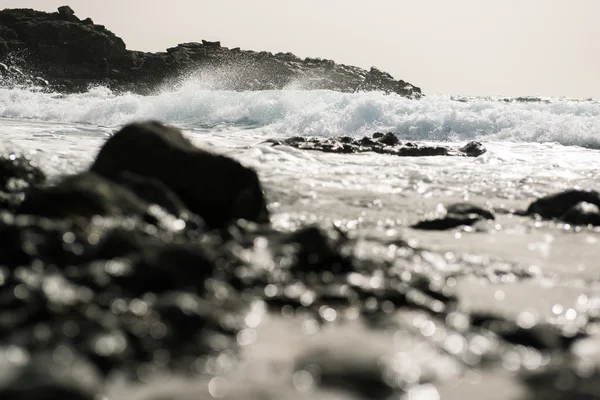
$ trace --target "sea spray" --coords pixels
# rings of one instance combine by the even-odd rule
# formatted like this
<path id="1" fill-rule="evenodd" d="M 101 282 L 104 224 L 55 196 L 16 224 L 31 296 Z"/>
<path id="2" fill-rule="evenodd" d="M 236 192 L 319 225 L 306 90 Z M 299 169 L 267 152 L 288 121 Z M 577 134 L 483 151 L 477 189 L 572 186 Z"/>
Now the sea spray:
<path id="1" fill-rule="evenodd" d="M 294 135 L 327 137 L 338 135 L 360 136 L 379 131 L 392 131 L 404 140 L 459 141 L 473 140 L 521 142 L 553 142 L 590 148 L 600 148 L 600 102 L 591 100 L 584 101 L 565 99 L 541 99 L 534 101 L 520 101 L 501 98 L 467 98 L 455 99 L 449 96 L 431 96 L 418 100 L 412 100 L 393 94 L 387 95 L 380 92 L 356 93 L 342 93 L 322 90 L 246 91 L 222 91 L 208 90 L 197 80 L 191 79 L 180 84 L 173 90 L 164 90 L 148 97 L 129 93 L 116 94 L 104 87 L 95 87 L 84 93 L 67 95 L 16 88 L 0 88 L 0 118 L 30 119 L 52 122 L 88 124 L 115 127 L 134 121 L 156 119 L 188 129 L 212 128 L 220 126 L 258 129 L 268 135 L 290 136 Z"/>

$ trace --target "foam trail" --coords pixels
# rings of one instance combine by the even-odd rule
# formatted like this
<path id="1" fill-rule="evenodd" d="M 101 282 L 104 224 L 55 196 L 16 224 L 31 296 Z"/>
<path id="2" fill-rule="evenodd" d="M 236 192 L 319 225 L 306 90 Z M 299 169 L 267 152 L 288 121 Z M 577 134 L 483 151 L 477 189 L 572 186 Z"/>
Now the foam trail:
<path id="1" fill-rule="evenodd" d="M 137 120 L 156 119 L 190 129 L 220 126 L 255 127 L 266 134 L 331 136 L 336 135 L 361 135 L 379 131 L 392 131 L 402 138 L 410 140 L 461 141 L 475 139 L 490 141 L 535 142 L 557 142 L 564 145 L 577 145 L 592 148 L 600 148 L 600 103 L 596 101 L 580 101 L 564 99 L 554 99 L 546 101 L 508 102 L 501 99 L 479 98 L 457 101 L 448 96 L 430 96 L 418 101 L 375 92 L 350 94 L 330 91 L 305 91 L 297 90 L 245 92 L 207 90 L 190 83 L 182 85 L 175 91 L 165 91 L 152 96 L 125 94 L 116 95 L 106 88 L 99 87 L 82 94 L 60 95 L 17 89 L 0 88 L 0 117 L 107 126 L 117 126 Z"/>

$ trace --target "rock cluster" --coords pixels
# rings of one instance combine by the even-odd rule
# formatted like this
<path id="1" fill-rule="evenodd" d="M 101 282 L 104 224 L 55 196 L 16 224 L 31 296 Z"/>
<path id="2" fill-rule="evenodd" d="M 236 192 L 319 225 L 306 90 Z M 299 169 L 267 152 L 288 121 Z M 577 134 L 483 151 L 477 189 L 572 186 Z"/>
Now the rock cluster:
<path id="1" fill-rule="evenodd" d="M 390 155 L 401 156 L 453 156 L 476 157 L 486 152 L 486 148 L 479 142 L 470 142 L 461 147 L 434 145 L 436 146 L 419 144 L 412 142 L 401 142 L 395 134 L 391 132 L 385 133 L 376 132 L 370 137 L 364 137 L 359 139 L 346 136 L 323 139 L 319 138 L 293 137 L 282 140 L 272 140 L 266 141 L 274 145 L 285 145 L 305 150 L 316 150 L 324 152 L 345 154 L 371 152 Z"/>
<path id="2" fill-rule="evenodd" d="M 0 11 L 0 75 L 20 82 L 22 73 L 14 68 L 21 64 L 33 75 L 40 75 L 50 82 L 52 87 L 65 91 L 82 91 L 92 84 L 103 84 L 115 89 L 146 93 L 181 77 L 219 70 L 224 74 L 218 88 L 236 90 L 254 90 L 281 89 L 298 82 L 306 89 L 327 89 L 348 92 L 377 90 L 415 98 L 421 97 L 421 89 L 374 68 L 368 71 L 355 67 L 316 58 L 301 59 L 290 53 L 277 53 L 248 51 L 223 47 L 220 42 L 183 43 L 164 52 L 152 53 L 128 50 L 123 40 L 102 25 L 98 25 L 88 18 L 81 21 L 70 7 L 64 5 L 55 13 L 48 13 L 27 9 L 7 9 Z"/>
<path id="3" fill-rule="evenodd" d="M 90 169 L 48 185 L 43 172 L 25 158 L 11 153 L 0 159 L 0 340 L 0 397 L 5 398 L 42 398 L 93 399 L 102 389 L 105 378 L 117 376 L 144 381 L 173 371 L 215 374 L 215 356 L 235 360 L 237 345 L 245 343 L 256 323 L 267 311 L 314 316 L 316 323 L 326 324 L 351 309 L 374 330 L 386 327 L 394 310 L 420 312 L 464 341 L 483 336 L 500 340 L 503 346 L 548 351 L 566 351 L 575 340 L 586 335 L 585 326 L 539 323 L 527 328 L 501 316 L 482 314 L 464 315 L 449 282 L 457 274 L 441 275 L 437 265 L 444 260 L 431 251 L 396 242 L 397 254 L 393 260 L 372 259 L 356 256 L 356 242 L 342 231 L 308 226 L 292 232 L 280 232 L 270 226 L 264 194 L 255 172 L 230 159 L 195 147 L 177 130 L 155 122 L 128 125 L 107 140 Z M 360 396 L 383 398 L 404 389 L 401 370 L 392 380 L 375 353 L 365 359 L 341 351 L 324 357 L 321 352 L 307 353 L 297 360 L 298 371 L 319 370 L 319 385 L 346 390 Z M 464 203 L 448 206 L 440 219 L 421 223 L 420 229 L 445 229 L 495 217 L 487 210 Z M 569 192 L 532 203 L 531 211 L 548 218 L 581 206 L 580 199 L 593 204 L 595 193 Z M 491 278 L 508 273 L 504 262 L 500 271 L 489 265 L 471 265 L 477 258 L 454 259 L 461 264 L 460 272 Z M 469 345 L 453 356 L 460 362 L 476 359 L 500 360 L 501 350 L 491 348 L 488 354 L 472 354 Z M 398 140 L 388 134 L 370 138 L 393 146 Z M 532 278 L 532 274 L 515 268 L 511 273 L 517 279 Z M 130 157 L 135 142 L 136 157 Z"/>

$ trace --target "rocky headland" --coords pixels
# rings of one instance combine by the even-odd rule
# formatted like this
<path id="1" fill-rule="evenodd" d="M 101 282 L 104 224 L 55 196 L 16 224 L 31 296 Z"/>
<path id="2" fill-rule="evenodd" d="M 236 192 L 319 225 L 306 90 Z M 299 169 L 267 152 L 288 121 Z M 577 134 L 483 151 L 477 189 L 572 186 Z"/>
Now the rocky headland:
<path id="1" fill-rule="evenodd" d="M 597 298 L 579 297 L 577 308 L 552 307 L 553 318 L 542 319 L 527 310 L 515 315 L 492 309 L 470 307 L 459 291 L 462 277 L 490 285 L 550 281 L 551 275 L 539 267 L 477 252 L 448 252 L 397 235 L 369 236 L 343 224 L 309 223 L 284 229 L 273 223 L 275 211 L 257 171 L 231 158 L 197 147 L 180 130 L 155 121 L 125 125 L 106 140 L 89 167 L 50 179 L 33 157 L 1 148 L 0 157 L 0 398 L 38 400 L 165 399 L 338 399 L 443 398 L 435 387 L 462 385 L 461 378 L 484 382 L 492 375 L 529 389 L 525 399 L 599 398 L 598 368 L 579 362 L 574 351 L 597 337 L 600 321 L 600 303 Z M 67 6 L 52 14 L 29 10 L 0 11 L 0 74 L 10 84 L 32 84 L 35 73 L 47 80 L 49 88 L 76 91 L 97 83 L 144 94 L 194 71 L 225 67 L 236 69 L 240 80 L 230 82 L 230 89 L 276 89 L 302 78 L 318 88 L 347 91 L 381 90 L 418 98 L 420 90 L 377 70 L 366 71 L 321 60 L 300 60 L 289 54 L 257 53 L 221 47 L 219 43 L 191 43 L 157 54 L 128 51 L 121 39 L 90 20 L 80 20 Z M 454 230 L 455 237 L 476 230 L 489 237 L 497 234 L 499 221 L 519 220 L 526 229 L 544 223 L 575 233 L 600 227 L 600 193 L 592 190 L 572 189 L 530 200 L 524 209 L 506 209 L 475 200 L 439 205 L 423 216 L 406 207 L 417 218 L 402 228 L 434 238 L 435 231 Z M 420 144 L 402 141 L 392 133 L 376 133 L 364 138 L 340 137 L 321 139 L 296 137 L 268 142 L 305 151 L 352 154 L 370 152 L 395 156 L 441 156 L 478 157 L 487 151 L 480 142 L 471 142 L 462 147 Z M 380 203 L 383 217 L 395 225 L 394 210 Z M 114 395 L 115 387 L 125 387 L 123 395 Z M 23 64 L 36 69 L 24 74 Z M 403 206 L 401 194 L 393 199 Z"/>
<path id="2" fill-rule="evenodd" d="M 217 88 L 235 90 L 261 90 L 280 89 L 299 83 L 303 89 L 326 89 L 345 92 L 370 91 L 383 91 L 413 98 L 421 97 L 421 89 L 402 80 L 395 80 L 391 75 L 374 67 L 368 71 L 353 66 L 338 64 L 331 60 L 312 58 L 301 59 L 290 53 L 259 52 L 223 47 L 220 42 L 182 43 L 163 52 L 151 53 L 127 49 L 124 41 L 102 25 L 96 24 L 90 18 L 80 19 L 69 6 L 62 6 L 54 14 L 28 9 L 7 9 L 0 11 L 0 79 L 17 83 L 31 83 L 32 76 L 38 76 L 33 83 L 48 83 L 51 87 L 63 92 L 84 91 L 91 85 L 104 85 L 114 90 L 129 91 L 144 94 L 174 82 L 180 78 L 213 71 L 226 71 L 227 79 L 222 79 Z"/>

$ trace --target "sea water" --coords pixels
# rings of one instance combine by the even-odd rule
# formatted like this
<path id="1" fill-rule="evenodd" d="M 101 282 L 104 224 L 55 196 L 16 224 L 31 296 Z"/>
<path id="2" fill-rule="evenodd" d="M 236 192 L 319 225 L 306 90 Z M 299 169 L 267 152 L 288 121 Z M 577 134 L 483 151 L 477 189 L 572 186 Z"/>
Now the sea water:
<path id="1" fill-rule="evenodd" d="M 464 311 L 483 310 L 517 318 L 527 310 L 541 318 L 552 316 L 558 305 L 563 309 L 576 306 L 582 295 L 591 298 L 600 296 L 600 265 L 597 261 L 598 230 L 516 217 L 512 211 L 526 208 L 536 197 L 570 188 L 600 189 L 600 104 L 599 100 L 483 97 L 474 98 L 430 95 L 417 101 L 376 92 L 362 93 L 293 90 L 252 92 L 214 91 L 190 81 L 148 96 L 114 92 L 99 86 L 81 94 L 50 93 L 32 88 L 0 88 L 0 152 L 22 152 L 35 160 L 53 180 L 87 168 L 106 139 L 128 122 L 153 119 L 179 127 L 197 145 L 232 157 L 257 170 L 264 187 L 273 226 L 286 231 L 308 225 L 335 226 L 363 239 L 358 257 L 382 257 L 392 240 L 402 239 L 440 255 L 439 272 L 457 276 L 456 287 Z M 401 140 L 459 145 L 472 140 L 481 141 L 489 151 L 476 158 L 446 157 L 400 157 L 378 154 L 335 154 L 306 151 L 264 143 L 268 139 L 296 136 L 324 137 L 369 135 L 375 132 L 394 132 Z M 437 214 L 447 203 L 469 201 L 496 211 L 497 220 L 470 228 L 443 232 L 421 232 L 410 229 L 410 224 Z M 481 279 L 481 274 L 461 273 L 460 266 L 445 262 L 456 255 L 469 256 L 484 267 L 505 268 L 507 275 L 519 269 L 528 269 L 536 279 Z M 277 328 L 262 332 L 263 357 L 277 359 L 290 344 L 276 333 L 282 328 L 302 333 L 302 321 L 287 321 Z M 485 386 L 480 393 L 498 393 L 498 399 L 511 395 L 503 373 L 489 378 L 484 372 L 476 381 Z M 356 327 L 347 332 L 363 345 L 373 345 L 378 339 Z M 468 391 L 440 387 L 441 393 L 454 393 L 455 398 L 463 398 Z M 425 368 L 427 354 L 412 355 L 417 364 Z"/>

